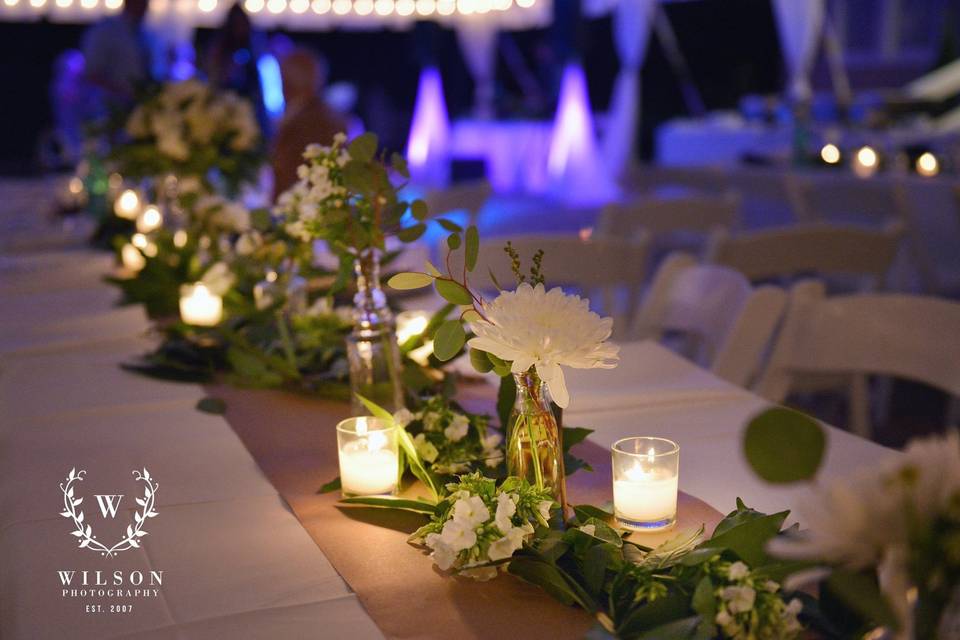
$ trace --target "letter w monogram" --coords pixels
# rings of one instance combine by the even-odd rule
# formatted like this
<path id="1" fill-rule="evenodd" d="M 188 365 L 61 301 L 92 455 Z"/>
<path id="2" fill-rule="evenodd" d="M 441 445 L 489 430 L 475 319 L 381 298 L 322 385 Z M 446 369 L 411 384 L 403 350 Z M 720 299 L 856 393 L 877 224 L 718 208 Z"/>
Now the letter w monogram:
<path id="1" fill-rule="evenodd" d="M 115 518 L 117 511 L 123 495 L 95 495 L 103 517 L 106 518 L 109 512 L 110 517 Z"/>

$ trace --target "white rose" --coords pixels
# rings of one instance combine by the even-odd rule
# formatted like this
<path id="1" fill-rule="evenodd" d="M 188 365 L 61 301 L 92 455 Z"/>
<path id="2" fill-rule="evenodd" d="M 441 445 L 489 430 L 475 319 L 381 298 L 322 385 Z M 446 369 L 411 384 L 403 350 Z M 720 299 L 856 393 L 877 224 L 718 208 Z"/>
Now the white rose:
<path id="1" fill-rule="evenodd" d="M 469 428 L 469 419 L 465 416 L 459 414 L 454 416 L 449 425 L 444 431 L 444 435 L 452 442 L 458 442 L 466 436 Z"/>
<path id="2" fill-rule="evenodd" d="M 463 550 L 468 549 L 476 544 L 477 537 L 473 527 L 467 526 L 456 520 L 449 520 L 444 526 L 440 536 L 439 542 L 448 547 L 453 551 L 458 553 Z"/>
<path id="3" fill-rule="evenodd" d="M 484 523 L 490 518 L 490 513 L 488 508 L 481 497 L 477 496 L 459 499 L 454 505 L 453 515 L 453 521 L 457 522 L 471 530 Z"/>

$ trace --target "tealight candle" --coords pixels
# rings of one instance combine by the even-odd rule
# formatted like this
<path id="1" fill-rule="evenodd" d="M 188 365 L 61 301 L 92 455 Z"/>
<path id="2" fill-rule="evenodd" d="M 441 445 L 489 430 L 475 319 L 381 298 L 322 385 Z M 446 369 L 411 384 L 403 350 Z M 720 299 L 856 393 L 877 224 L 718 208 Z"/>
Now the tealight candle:
<path id="1" fill-rule="evenodd" d="M 138 232 L 143 233 L 149 233 L 161 227 L 163 222 L 163 216 L 158 207 L 154 205 L 148 205 L 139 215 L 136 220 L 136 227 Z"/>
<path id="2" fill-rule="evenodd" d="M 130 220 L 135 220 L 140 212 L 140 200 L 137 192 L 132 189 L 126 189 L 120 195 L 114 203 L 114 212 L 118 217 Z"/>
<path id="3" fill-rule="evenodd" d="M 223 314 L 222 298 L 212 293 L 205 284 L 199 282 L 193 285 L 183 285 L 180 290 L 181 296 L 179 302 L 179 306 L 181 318 L 185 323 L 198 326 L 215 326 L 221 321 Z"/>
<path id="4" fill-rule="evenodd" d="M 403 345 L 411 338 L 423 334 L 428 326 L 432 314 L 426 311 L 403 311 L 397 315 L 396 320 L 397 329 L 396 331 L 398 344 Z M 408 356 L 416 362 L 424 366 L 428 365 L 429 358 L 433 351 L 434 346 L 432 340 L 426 340 L 423 345 L 409 352 Z"/>
<path id="5" fill-rule="evenodd" d="M 138 272 L 144 268 L 146 264 L 146 259 L 138 248 L 128 242 L 121 249 L 120 255 L 123 266 L 127 269 L 134 272 Z"/>
<path id="6" fill-rule="evenodd" d="M 343 496 L 364 496 L 394 494 L 397 488 L 399 472 L 399 460 L 396 428 L 385 421 L 373 417 L 361 416 L 341 421 L 337 426 L 337 432 L 341 488 Z"/>
<path id="7" fill-rule="evenodd" d="M 644 437 L 632 437 L 617 441 L 612 448 L 613 490 L 615 514 L 618 523 L 629 529 L 641 531 L 659 530 L 672 527 L 676 521 L 678 491 L 679 447 L 676 443 L 662 438 Z"/>

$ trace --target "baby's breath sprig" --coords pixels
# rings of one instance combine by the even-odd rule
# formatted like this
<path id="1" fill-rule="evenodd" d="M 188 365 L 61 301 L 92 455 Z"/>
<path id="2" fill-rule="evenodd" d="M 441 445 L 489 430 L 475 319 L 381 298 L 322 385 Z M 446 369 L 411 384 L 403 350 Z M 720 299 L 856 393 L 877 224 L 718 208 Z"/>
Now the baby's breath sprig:
<path id="1" fill-rule="evenodd" d="M 538 284 L 545 284 L 545 277 L 542 271 L 542 263 L 544 252 L 542 249 L 538 249 L 532 259 L 533 265 L 530 270 L 531 278 L 531 284 L 535 286 Z"/>
<path id="2" fill-rule="evenodd" d="M 519 254 L 513 246 L 511 241 L 508 240 L 504 248 L 504 252 L 511 258 L 511 269 L 519 284 L 526 282 L 526 277 L 521 270 L 521 260 Z"/>

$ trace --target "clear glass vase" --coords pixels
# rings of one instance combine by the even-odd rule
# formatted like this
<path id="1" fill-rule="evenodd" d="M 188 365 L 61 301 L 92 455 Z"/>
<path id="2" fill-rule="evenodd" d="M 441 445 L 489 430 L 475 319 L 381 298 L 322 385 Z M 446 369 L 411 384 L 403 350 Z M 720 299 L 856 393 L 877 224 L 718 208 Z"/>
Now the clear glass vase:
<path id="1" fill-rule="evenodd" d="M 354 415 L 368 415 L 368 411 L 356 397 L 358 393 L 390 411 L 395 411 L 403 407 L 403 391 L 401 379 L 401 362 L 399 346 L 397 342 L 393 315 L 387 305 L 386 297 L 380 286 L 380 255 L 376 249 L 369 248 L 358 253 L 355 257 L 354 263 L 357 291 L 354 297 L 354 324 L 352 332 L 347 338 L 347 350 L 350 372 L 352 407 Z"/>
<path id="2" fill-rule="evenodd" d="M 565 518 L 567 511 L 561 430 L 551 407 L 551 402 L 547 388 L 532 368 L 521 374 L 514 374 L 517 389 L 515 402 L 508 427 L 507 466 L 509 475 L 525 478 L 533 485 L 549 489 L 553 497 L 561 505 Z"/>

